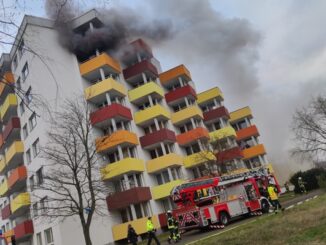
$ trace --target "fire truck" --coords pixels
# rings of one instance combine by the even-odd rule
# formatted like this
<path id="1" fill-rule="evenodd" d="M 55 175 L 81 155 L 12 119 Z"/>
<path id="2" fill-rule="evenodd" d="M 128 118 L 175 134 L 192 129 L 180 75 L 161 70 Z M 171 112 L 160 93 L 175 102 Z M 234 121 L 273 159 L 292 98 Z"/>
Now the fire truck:
<path id="1" fill-rule="evenodd" d="M 271 181 L 277 188 L 280 192 L 280 188 L 274 175 L 270 174 L 267 168 L 262 167 L 254 170 L 239 174 L 193 180 L 182 184 L 173 188 L 171 192 L 171 197 L 177 207 L 172 213 L 179 222 L 179 228 L 185 230 L 203 228 L 222 228 L 229 223 L 231 219 L 241 216 L 250 215 L 258 215 L 269 211 L 270 204 L 268 200 L 267 187 Z"/>

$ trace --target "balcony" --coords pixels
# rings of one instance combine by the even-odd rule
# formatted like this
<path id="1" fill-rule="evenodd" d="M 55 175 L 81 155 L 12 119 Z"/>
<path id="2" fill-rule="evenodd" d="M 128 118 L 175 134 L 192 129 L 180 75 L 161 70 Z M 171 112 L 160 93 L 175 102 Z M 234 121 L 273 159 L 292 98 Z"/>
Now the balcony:
<path id="1" fill-rule="evenodd" d="M 126 81 L 128 81 L 136 76 L 143 76 L 140 74 L 144 73 L 148 76 L 146 77 L 158 77 L 158 73 L 157 69 L 152 63 L 147 60 L 142 60 L 142 61 L 131 66 L 130 66 L 123 70 L 123 74 Z"/>
<path id="2" fill-rule="evenodd" d="M 20 119 L 17 117 L 12 117 L 8 122 L 3 131 L 3 139 L 6 143 L 6 141 L 10 141 L 11 138 L 17 139 L 20 138 L 20 128 L 21 130 Z"/>
<path id="3" fill-rule="evenodd" d="M 26 167 L 24 166 L 20 166 L 12 171 L 8 179 L 8 186 L 10 193 L 12 193 L 20 189 L 24 186 L 26 186 L 27 172 Z"/>
<path id="4" fill-rule="evenodd" d="M 233 127 L 229 126 L 225 127 L 215 131 L 209 133 L 210 138 L 211 142 L 213 142 L 229 137 L 236 137 L 236 132 Z"/>
<path id="5" fill-rule="evenodd" d="M 223 106 L 216 108 L 206 112 L 204 112 L 204 119 L 205 123 L 218 119 L 223 117 L 224 118 L 229 119 L 230 117 L 230 115 L 227 109 Z"/>
<path id="6" fill-rule="evenodd" d="M 179 66 L 173 68 L 160 74 L 159 76 L 161 84 L 164 86 L 168 86 L 169 84 L 174 82 L 178 80 L 179 77 L 181 77 L 187 81 L 191 81 L 191 75 L 188 69 L 183 65 L 179 65 Z"/>
<path id="7" fill-rule="evenodd" d="M 179 111 L 172 114 L 171 119 L 172 123 L 175 125 L 179 125 L 183 123 L 187 120 L 191 118 L 203 119 L 203 114 L 201 110 L 198 106 L 194 105 L 193 105 Z"/>
<path id="8" fill-rule="evenodd" d="M 154 82 L 152 81 L 147 83 L 129 91 L 128 94 L 130 102 L 136 104 L 142 100 L 147 99 L 148 96 L 151 95 L 153 99 L 160 99 L 164 97 L 164 92 L 162 88 L 157 84 Z"/>
<path id="9" fill-rule="evenodd" d="M 11 90 L 10 85 L 14 85 L 14 81 L 15 82 L 13 74 L 10 72 L 6 72 L 3 77 L 2 82 L 0 82 L 0 96 L 3 97 L 5 95 L 6 91 L 12 91 L 12 88 Z"/>
<path id="10" fill-rule="evenodd" d="M 18 223 L 14 229 L 14 232 L 16 240 L 22 240 L 28 237 L 33 235 L 34 231 L 33 222 L 32 220 L 27 220 L 23 222 L 19 224 Z"/>
<path id="11" fill-rule="evenodd" d="M 1 211 L 1 214 L 2 220 L 8 219 L 10 217 L 11 213 L 10 204 L 6 205 Z"/>
<path id="12" fill-rule="evenodd" d="M 150 173 L 154 173 L 167 168 L 170 167 L 178 166 L 182 166 L 183 164 L 183 157 L 175 153 L 172 153 L 147 161 L 147 172 Z"/>
<path id="13" fill-rule="evenodd" d="M 102 176 L 102 180 L 110 180 L 114 178 L 118 177 L 124 174 L 134 173 L 143 172 L 145 169 L 144 161 L 140 159 L 132 158 L 126 158 L 124 159 L 105 166 L 107 167 L 102 168 L 101 171 Z"/>
<path id="14" fill-rule="evenodd" d="M 154 200 L 158 200 L 164 198 L 169 197 L 172 189 L 176 186 L 180 185 L 180 184 L 184 183 L 184 180 L 182 180 L 178 179 L 180 180 L 175 180 L 164 184 L 152 187 L 152 191 L 153 197 Z"/>
<path id="15" fill-rule="evenodd" d="M 252 118 L 252 114 L 251 110 L 248 106 L 237 110 L 230 113 L 230 123 L 234 123 L 245 118 L 251 119 Z"/>
<path id="16" fill-rule="evenodd" d="M 6 231 L 3 235 L 4 236 L 7 243 L 8 244 L 10 244 L 11 240 L 11 237 L 14 236 L 14 230 L 13 229 L 11 230 Z"/>
<path id="17" fill-rule="evenodd" d="M 19 216 L 25 212 L 27 210 L 28 210 L 31 203 L 30 198 L 30 194 L 26 192 L 25 193 L 21 193 L 16 196 L 11 202 L 11 207 L 12 215 L 15 215 L 15 217 Z"/>
<path id="18" fill-rule="evenodd" d="M 101 68 L 103 69 L 105 73 L 121 73 L 121 68 L 119 62 L 114 59 L 107 54 L 103 53 L 79 65 L 81 75 L 86 78 L 90 80 L 92 80 L 100 75 L 99 69 Z"/>
<path id="19" fill-rule="evenodd" d="M 141 137 L 140 138 L 140 143 L 143 148 L 145 148 L 150 146 L 154 146 L 161 143 L 176 142 L 176 137 L 174 132 L 168 129 L 164 128 L 159 130 L 145 135 Z"/>
<path id="20" fill-rule="evenodd" d="M 221 91 L 218 87 L 215 87 L 213 88 L 198 94 L 197 99 L 197 103 L 200 105 L 205 104 L 207 102 L 211 101 L 216 98 L 216 99 L 220 101 L 220 100 L 224 100 L 224 97 Z"/>
<path id="21" fill-rule="evenodd" d="M 6 179 L 5 179 L 3 183 L 1 184 L 0 185 L 0 197 L 4 197 L 6 194 L 8 190 L 8 183 Z"/>
<path id="22" fill-rule="evenodd" d="M 257 127 L 255 125 L 251 125 L 253 126 L 250 126 L 246 128 L 241 129 L 236 132 L 237 136 L 237 141 L 243 140 L 249 138 L 253 136 L 254 137 L 258 137 L 259 135 L 259 133 Z"/>
<path id="23" fill-rule="evenodd" d="M 129 46 L 126 50 L 122 57 L 123 62 L 127 63 L 131 63 L 136 62 L 138 61 L 137 57 L 137 53 L 142 57 L 152 58 L 153 56 L 151 48 L 148 45 L 148 44 L 141 39 L 137 39 L 129 44 Z"/>
<path id="24" fill-rule="evenodd" d="M 234 159 L 238 159 L 243 158 L 244 155 L 243 154 L 240 148 L 238 146 L 236 147 L 222 151 L 216 154 L 216 156 L 218 163 L 222 163 L 229 162 Z"/>
<path id="25" fill-rule="evenodd" d="M 106 152 L 115 147 L 119 145 L 122 147 L 138 145 L 139 144 L 137 135 L 135 133 L 125 130 L 120 130 L 115 132 L 108 136 L 106 136 L 96 139 L 96 150 L 99 154 L 100 153 Z"/>
<path id="26" fill-rule="evenodd" d="M 243 150 L 244 160 L 250 159 L 251 158 L 256 157 L 260 155 L 265 155 L 266 153 L 265 149 L 263 144 L 260 144 L 253 146 L 247 149 L 245 149 Z"/>
<path id="27" fill-rule="evenodd" d="M 208 131 L 206 128 L 198 127 L 196 128 L 191 130 L 187 132 L 177 135 L 177 141 L 179 145 L 184 146 L 198 140 L 205 139 L 205 138 L 208 139 L 210 138 Z"/>
<path id="28" fill-rule="evenodd" d="M 4 157 L 3 156 L 1 160 L 0 158 L 0 174 L 3 174 L 3 172 L 6 167 L 6 165 Z"/>
<path id="29" fill-rule="evenodd" d="M 170 119 L 170 112 L 162 106 L 157 104 L 144 110 L 139 111 L 134 114 L 134 120 L 137 126 L 143 126 L 153 121 L 154 118 L 156 118 L 160 121 L 161 120 L 166 120 Z"/>
<path id="30" fill-rule="evenodd" d="M 114 103 L 111 104 L 95 111 L 90 114 L 90 119 L 92 126 L 101 127 L 99 128 L 105 127 L 109 124 L 110 124 L 111 119 L 115 118 L 119 121 L 121 120 L 125 120 L 129 121 L 132 120 L 132 115 L 130 109 L 120 104 Z"/>
<path id="31" fill-rule="evenodd" d="M 133 188 L 125 191 L 113 193 L 113 194 L 108 196 L 106 199 L 107 204 L 109 211 L 113 211 L 118 209 L 122 209 L 127 207 L 132 204 L 137 204 L 143 202 L 148 201 L 152 199 L 151 193 L 149 187 L 135 187 Z"/>
<path id="32" fill-rule="evenodd" d="M 116 81 L 116 80 L 112 78 L 108 78 L 91 86 L 85 89 L 84 94 L 86 100 L 91 102 L 94 103 L 98 103 L 106 100 L 106 93 L 109 93 L 114 96 L 118 96 L 123 97 L 127 95 L 126 89 L 124 85 Z"/>
<path id="33" fill-rule="evenodd" d="M 13 115 L 16 114 L 17 108 L 17 98 L 15 94 L 8 94 L 8 95 L 0 108 L 0 113 L 1 119 L 4 123 L 5 122 Z"/>
<path id="34" fill-rule="evenodd" d="M 185 168 L 192 168 L 210 161 L 216 161 L 216 158 L 212 152 L 206 151 L 201 151 L 203 152 L 195 153 L 193 154 L 185 157 L 184 160 L 184 164 Z"/>
<path id="35" fill-rule="evenodd" d="M 24 145 L 23 144 L 21 141 L 14 141 L 5 154 L 6 164 L 9 169 L 13 169 L 23 162 Z"/>
<path id="36" fill-rule="evenodd" d="M 1 132 L 0 135 L 0 150 L 4 144 L 3 134 Z"/>
<path id="37" fill-rule="evenodd" d="M 177 101 L 186 97 L 190 98 L 197 99 L 196 91 L 194 89 L 191 85 L 188 85 L 181 87 L 171 91 L 165 94 L 165 98 L 167 103 L 171 103 Z"/>
<path id="38" fill-rule="evenodd" d="M 148 218 L 146 217 L 143 218 L 137 219 L 135 220 L 120 224 L 112 226 L 112 232 L 114 241 L 117 241 L 128 238 L 127 237 L 128 226 L 130 223 L 135 230 L 138 235 L 145 234 L 147 233 L 146 223 Z M 159 221 L 157 216 L 152 216 L 152 221 L 154 225 L 154 227 L 158 229 L 160 226 Z"/>

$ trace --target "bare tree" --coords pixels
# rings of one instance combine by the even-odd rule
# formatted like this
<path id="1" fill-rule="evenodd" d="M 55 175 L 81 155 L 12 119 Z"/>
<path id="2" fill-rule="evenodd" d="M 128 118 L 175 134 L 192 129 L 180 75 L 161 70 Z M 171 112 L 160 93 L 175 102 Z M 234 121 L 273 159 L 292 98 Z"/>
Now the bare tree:
<path id="1" fill-rule="evenodd" d="M 294 134 L 295 138 L 296 146 L 292 151 L 293 155 L 298 155 L 310 158 L 316 161 L 325 160 L 326 148 L 326 96 L 319 96 L 312 99 L 308 106 L 296 111 L 293 117 L 292 130 Z"/>
<path id="2" fill-rule="evenodd" d="M 56 220 L 75 216 L 79 218 L 82 228 L 86 245 L 91 245 L 90 227 L 95 213 L 102 214 L 103 204 L 105 199 L 106 187 L 102 181 L 100 171 L 101 167 L 97 158 L 96 149 L 91 131 L 91 125 L 89 116 L 90 112 L 87 102 L 81 98 L 79 99 L 65 101 L 60 111 L 53 112 L 49 120 L 49 128 L 47 134 L 48 142 L 41 149 L 41 156 L 46 162 L 44 169 L 44 182 L 36 188 L 33 193 L 34 200 L 43 202 L 44 205 L 40 207 L 39 217 Z M 44 194 L 48 196 L 45 204 L 44 202 Z"/>

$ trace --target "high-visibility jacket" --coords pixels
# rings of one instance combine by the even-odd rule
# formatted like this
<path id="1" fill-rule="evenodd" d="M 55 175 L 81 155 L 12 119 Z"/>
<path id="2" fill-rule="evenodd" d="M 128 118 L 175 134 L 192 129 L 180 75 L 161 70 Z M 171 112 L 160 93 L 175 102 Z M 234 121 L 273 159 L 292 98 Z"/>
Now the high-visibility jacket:
<path id="1" fill-rule="evenodd" d="M 271 200 L 277 200 L 278 198 L 278 196 L 275 190 L 275 187 L 271 186 L 269 186 L 268 189 L 268 193 Z"/>
<path id="2" fill-rule="evenodd" d="M 147 220 L 147 231 L 150 232 L 154 230 L 154 226 L 151 220 Z"/>
<path id="3" fill-rule="evenodd" d="M 169 217 L 167 221 L 168 229 L 174 229 L 175 228 L 174 225 L 174 218 L 173 217 Z"/>

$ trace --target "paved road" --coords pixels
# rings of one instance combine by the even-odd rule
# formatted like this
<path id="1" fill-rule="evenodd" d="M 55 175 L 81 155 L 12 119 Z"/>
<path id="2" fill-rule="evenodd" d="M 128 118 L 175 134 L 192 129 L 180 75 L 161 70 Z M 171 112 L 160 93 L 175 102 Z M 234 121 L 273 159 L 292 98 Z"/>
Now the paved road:
<path id="1" fill-rule="evenodd" d="M 253 222 L 256 217 L 254 215 L 253 217 L 247 218 L 243 218 L 235 221 L 228 225 L 227 228 L 219 230 L 214 230 L 205 232 L 197 230 L 187 232 L 187 233 L 183 234 L 182 239 L 182 241 L 176 244 L 182 245 L 190 243 L 209 236 L 232 229 L 240 225 L 242 225 L 246 223 Z M 281 203 L 284 208 L 291 207 L 291 206 L 310 198 L 313 198 L 314 196 L 322 194 L 324 192 L 321 190 L 316 190 L 303 195 L 301 195 L 294 198 L 285 202 Z M 169 244 L 166 242 L 161 242 L 162 245 Z M 156 244 L 154 243 L 152 242 L 152 244 Z"/>

